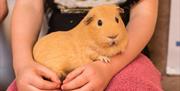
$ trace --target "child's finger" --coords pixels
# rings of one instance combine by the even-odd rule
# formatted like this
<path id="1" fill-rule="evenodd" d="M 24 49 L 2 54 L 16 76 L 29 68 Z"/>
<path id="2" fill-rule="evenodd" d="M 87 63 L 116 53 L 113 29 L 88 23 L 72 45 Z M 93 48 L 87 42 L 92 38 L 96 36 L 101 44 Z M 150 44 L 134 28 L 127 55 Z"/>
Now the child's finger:
<path id="1" fill-rule="evenodd" d="M 51 90 L 41 90 L 35 87 L 31 86 L 29 86 L 31 89 L 31 91 L 63 91 L 59 89 Z"/>
<path id="2" fill-rule="evenodd" d="M 39 89 L 49 90 L 53 89 L 57 89 L 60 88 L 60 84 L 53 82 L 48 81 L 43 79 L 44 78 L 38 77 L 34 77 L 30 80 L 32 80 L 30 83 L 31 85 Z"/>
<path id="3" fill-rule="evenodd" d="M 68 82 L 73 79 L 79 75 L 84 71 L 85 67 L 83 66 L 84 67 L 80 67 L 76 69 L 67 75 L 66 79 L 63 81 L 63 85 L 64 84 Z"/>
<path id="4" fill-rule="evenodd" d="M 53 72 L 47 68 L 43 67 L 42 68 L 41 70 L 40 68 L 39 75 L 40 75 L 52 81 L 53 82 L 57 82 L 55 83 L 61 84 L 61 82 L 58 76 Z"/>
<path id="5" fill-rule="evenodd" d="M 71 91 L 101 91 L 101 90 L 96 90 L 93 88 L 93 84 L 89 83 L 86 85 L 78 89 L 72 90 Z M 103 91 L 103 90 L 102 91 Z"/>
<path id="6" fill-rule="evenodd" d="M 63 91 L 59 89 L 55 90 L 40 90 L 43 91 Z"/>
<path id="7" fill-rule="evenodd" d="M 63 89 L 61 90 L 70 90 L 79 88 L 87 84 L 88 82 L 88 78 L 82 74 L 80 75 L 74 79 L 64 84 L 63 84 L 61 88 Z"/>

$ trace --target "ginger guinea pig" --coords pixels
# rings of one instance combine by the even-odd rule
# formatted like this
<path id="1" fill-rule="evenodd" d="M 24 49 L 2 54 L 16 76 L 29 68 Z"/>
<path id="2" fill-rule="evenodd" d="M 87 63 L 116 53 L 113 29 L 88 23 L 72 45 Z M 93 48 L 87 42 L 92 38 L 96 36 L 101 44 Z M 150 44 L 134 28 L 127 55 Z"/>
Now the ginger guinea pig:
<path id="1" fill-rule="evenodd" d="M 56 73 L 60 78 L 64 77 L 71 71 L 78 67 L 89 63 L 98 60 L 106 62 L 110 62 L 110 57 L 124 51 L 127 45 L 128 41 L 128 37 L 126 29 L 124 24 L 120 16 L 121 11 L 123 10 L 121 8 L 115 5 L 103 5 L 92 8 L 80 23 L 74 28 L 69 31 L 65 32 L 61 31 L 55 32 L 47 35 L 38 40 L 34 47 L 33 52 L 34 59 L 39 63 L 47 67 Z"/>

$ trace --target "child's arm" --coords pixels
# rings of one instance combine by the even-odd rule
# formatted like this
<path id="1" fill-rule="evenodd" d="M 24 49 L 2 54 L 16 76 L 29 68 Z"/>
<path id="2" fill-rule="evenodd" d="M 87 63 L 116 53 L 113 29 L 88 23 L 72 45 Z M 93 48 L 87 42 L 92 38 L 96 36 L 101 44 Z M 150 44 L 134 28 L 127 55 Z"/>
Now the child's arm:
<path id="1" fill-rule="evenodd" d="M 18 91 L 39 91 L 39 89 L 55 89 L 59 87 L 60 86 L 58 77 L 52 72 L 46 68 L 34 62 L 32 55 L 32 50 L 34 42 L 37 40 L 37 37 L 41 27 L 43 15 L 43 0 L 16 0 L 15 6 L 13 12 L 11 30 L 12 28 L 12 40 L 13 60 L 13 64 L 16 76 L 16 81 L 18 89 Z M 52 82 L 44 80 L 42 77 L 45 77 L 51 80 Z"/>
<path id="2" fill-rule="evenodd" d="M 153 33 L 154 33 L 157 17 L 158 9 L 158 0 L 140 0 L 140 3 L 133 8 L 132 8 L 130 17 L 130 21 L 128 25 L 127 26 L 128 33 L 129 37 L 129 42 L 126 52 L 121 55 L 116 56 L 111 60 L 115 60 L 111 63 L 113 64 L 112 69 L 114 73 L 113 74 L 115 73 L 131 62 L 144 48 L 147 44 L 151 38 Z"/>
<path id="3" fill-rule="evenodd" d="M 8 0 L 0 0 L 0 25 L 1 23 L 7 15 L 8 14 L 7 1 Z"/>
<path id="4" fill-rule="evenodd" d="M 106 87 L 108 83 L 114 75 L 132 61 L 143 49 L 149 41 L 153 34 L 156 22 L 157 17 L 158 1 L 159 0 L 140 0 L 140 1 L 137 5 L 133 7 L 131 11 L 129 25 L 128 23 L 127 27 L 129 38 L 128 46 L 125 52 L 120 55 L 114 56 L 110 64 L 105 64 L 101 62 L 98 62 L 87 65 L 79 68 L 69 74 L 64 82 L 65 84 L 61 87 L 64 89 L 78 89 L 75 91 L 91 91 L 89 90 L 97 91 L 101 91 Z"/>

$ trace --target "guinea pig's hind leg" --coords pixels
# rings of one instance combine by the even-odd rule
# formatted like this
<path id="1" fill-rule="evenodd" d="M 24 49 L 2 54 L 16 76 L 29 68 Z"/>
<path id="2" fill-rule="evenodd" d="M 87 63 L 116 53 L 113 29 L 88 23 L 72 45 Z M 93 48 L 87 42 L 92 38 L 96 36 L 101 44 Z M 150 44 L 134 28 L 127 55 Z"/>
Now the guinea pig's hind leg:
<path id="1" fill-rule="evenodd" d="M 62 82 L 65 78 L 67 75 L 65 72 L 61 71 L 57 73 L 58 76 L 61 81 Z"/>
<path id="2" fill-rule="evenodd" d="M 111 60 L 109 60 L 111 59 L 106 56 L 98 56 L 97 60 L 98 60 L 102 61 L 106 63 L 110 63 Z"/>

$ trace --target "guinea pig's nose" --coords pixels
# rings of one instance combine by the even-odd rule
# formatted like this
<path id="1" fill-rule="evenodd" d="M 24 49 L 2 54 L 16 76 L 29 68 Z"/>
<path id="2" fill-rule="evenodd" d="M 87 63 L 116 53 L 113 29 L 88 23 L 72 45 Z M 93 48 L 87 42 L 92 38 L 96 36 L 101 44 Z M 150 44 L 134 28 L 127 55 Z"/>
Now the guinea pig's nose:
<path id="1" fill-rule="evenodd" d="M 113 39 L 117 38 L 118 35 L 114 35 L 112 36 L 108 36 L 108 38 Z"/>

